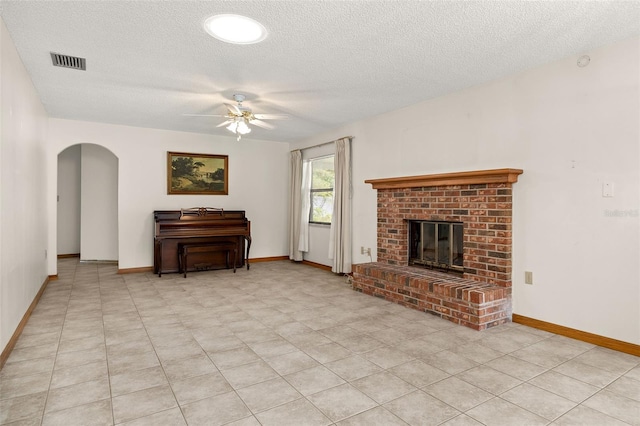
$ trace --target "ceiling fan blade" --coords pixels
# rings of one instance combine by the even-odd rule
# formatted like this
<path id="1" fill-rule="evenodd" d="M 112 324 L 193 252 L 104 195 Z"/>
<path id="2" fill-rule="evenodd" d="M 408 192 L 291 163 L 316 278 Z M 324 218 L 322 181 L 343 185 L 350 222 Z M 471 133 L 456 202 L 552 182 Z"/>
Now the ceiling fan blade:
<path id="1" fill-rule="evenodd" d="M 234 122 L 235 120 L 230 119 L 223 122 L 216 126 L 217 127 L 223 127 L 228 125 Z"/>
<path id="2" fill-rule="evenodd" d="M 181 115 L 185 116 L 204 117 L 227 117 L 227 115 L 211 114 L 192 114 L 184 113 Z"/>
<path id="3" fill-rule="evenodd" d="M 285 114 L 254 114 L 254 115 L 257 119 L 266 120 L 283 120 L 290 119 L 290 116 Z"/>
<path id="4" fill-rule="evenodd" d="M 270 130 L 275 128 L 275 126 L 265 122 L 258 119 L 255 119 L 248 121 L 252 124 L 262 128 Z"/>
<path id="5" fill-rule="evenodd" d="M 242 116 L 242 111 L 235 105 L 227 103 L 224 103 L 224 104 L 227 108 L 231 114 L 240 116 L 241 114 Z"/>

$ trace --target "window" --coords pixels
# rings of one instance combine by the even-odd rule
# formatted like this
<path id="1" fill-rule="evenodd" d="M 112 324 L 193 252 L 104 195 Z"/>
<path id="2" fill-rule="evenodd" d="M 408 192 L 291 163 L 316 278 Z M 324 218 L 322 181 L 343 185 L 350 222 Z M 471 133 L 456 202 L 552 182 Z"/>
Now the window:
<path id="1" fill-rule="evenodd" d="M 310 214 L 309 223 L 330 224 L 331 222 L 333 207 L 334 168 L 334 156 L 323 157 L 310 160 L 311 174 L 310 205 Z"/>

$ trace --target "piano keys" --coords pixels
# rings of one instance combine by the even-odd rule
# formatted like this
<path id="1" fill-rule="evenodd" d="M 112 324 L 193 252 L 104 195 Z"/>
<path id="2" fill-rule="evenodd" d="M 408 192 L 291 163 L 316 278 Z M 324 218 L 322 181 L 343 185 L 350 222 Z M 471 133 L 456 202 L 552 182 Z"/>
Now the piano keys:
<path id="1" fill-rule="evenodd" d="M 237 246 L 236 267 L 241 268 L 246 264 L 249 270 L 249 252 L 251 244 L 250 222 L 245 216 L 245 211 L 239 210 L 227 210 L 203 207 L 177 210 L 162 210 L 154 211 L 155 230 L 154 235 L 154 273 L 158 274 L 179 272 L 179 263 L 178 244 L 190 244 L 220 242 L 234 242 Z M 207 259 L 195 257 L 186 266 L 187 270 L 203 269 L 204 264 L 207 269 L 225 266 L 225 259 L 222 252 L 219 258 L 208 256 Z"/>

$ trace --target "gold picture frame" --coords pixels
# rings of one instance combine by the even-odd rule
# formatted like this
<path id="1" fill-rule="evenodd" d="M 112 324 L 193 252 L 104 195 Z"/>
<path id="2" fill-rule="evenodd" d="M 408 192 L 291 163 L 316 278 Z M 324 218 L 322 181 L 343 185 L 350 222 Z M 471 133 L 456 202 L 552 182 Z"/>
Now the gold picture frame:
<path id="1" fill-rule="evenodd" d="M 213 195 L 228 195 L 228 155 L 201 154 L 174 152 L 167 152 L 167 194 Z"/>

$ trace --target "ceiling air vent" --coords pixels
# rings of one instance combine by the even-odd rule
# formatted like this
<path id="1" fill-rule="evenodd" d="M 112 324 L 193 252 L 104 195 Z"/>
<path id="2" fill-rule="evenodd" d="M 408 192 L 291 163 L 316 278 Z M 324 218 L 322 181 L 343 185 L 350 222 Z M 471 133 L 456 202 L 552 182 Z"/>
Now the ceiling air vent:
<path id="1" fill-rule="evenodd" d="M 86 59 L 84 58 L 76 57 L 50 52 L 53 64 L 55 66 L 74 69 L 81 70 L 86 70 Z"/>

